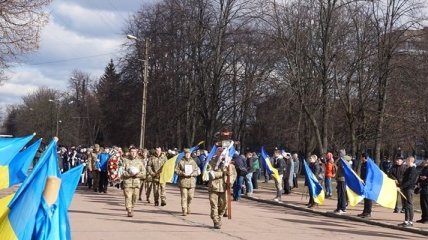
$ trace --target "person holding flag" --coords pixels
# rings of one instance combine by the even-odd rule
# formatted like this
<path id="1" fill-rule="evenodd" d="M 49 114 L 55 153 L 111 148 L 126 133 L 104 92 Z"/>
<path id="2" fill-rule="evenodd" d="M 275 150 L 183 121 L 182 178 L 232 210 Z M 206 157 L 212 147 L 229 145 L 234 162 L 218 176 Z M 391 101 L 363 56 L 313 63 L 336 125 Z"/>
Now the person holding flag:
<path id="1" fill-rule="evenodd" d="M 362 213 L 357 215 L 358 217 L 365 218 L 369 218 L 371 217 L 372 207 L 372 200 L 368 199 L 369 198 L 364 198 L 364 208 Z M 361 166 L 360 177 L 364 182 L 366 181 L 367 173 L 367 163 L 368 157 L 366 153 L 362 153 L 361 156 Z"/>
<path id="2" fill-rule="evenodd" d="M 285 167 L 285 161 L 283 157 L 278 149 L 276 149 L 274 153 L 273 164 L 273 168 L 277 169 L 278 177 L 273 177 L 273 178 L 275 182 L 275 186 L 277 193 L 276 198 L 272 199 L 275 201 L 280 202 L 281 200 L 282 195 L 283 191 L 282 184 L 283 175 Z"/>
<path id="3" fill-rule="evenodd" d="M 222 224 L 221 221 L 221 217 L 225 214 L 227 201 L 226 195 L 227 189 L 231 187 L 227 185 L 227 178 L 230 177 L 230 182 L 234 182 L 234 179 L 236 179 L 236 170 L 233 164 L 229 164 L 229 163 L 222 153 L 224 148 L 217 148 L 217 153 L 214 161 L 210 161 L 207 166 L 207 170 L 209 178 L 208 188 L 209 194 L 210 208 L 211 206 L 210 216 L 213 222 L 215 229 L 220 229 Z"/>

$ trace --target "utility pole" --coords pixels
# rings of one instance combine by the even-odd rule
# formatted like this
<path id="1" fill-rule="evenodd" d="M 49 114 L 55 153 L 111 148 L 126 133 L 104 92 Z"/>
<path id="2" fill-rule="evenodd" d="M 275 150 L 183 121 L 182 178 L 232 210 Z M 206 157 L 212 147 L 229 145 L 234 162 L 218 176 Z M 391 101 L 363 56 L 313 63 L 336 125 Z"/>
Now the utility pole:
<path id="1" fill-rule="evenodd" d="M 146 113 L 147 97 L 148 77 L 148 54 L 149 42 L 148 38 L 145 38 L 144 43 L 145 41 L 145 50 L 144 69 L 143 89 L 142 114 L 141 119 L 141 124 L 140 141 L 139 148 L 142 149 L 145 147 L 145 131 Z"/>

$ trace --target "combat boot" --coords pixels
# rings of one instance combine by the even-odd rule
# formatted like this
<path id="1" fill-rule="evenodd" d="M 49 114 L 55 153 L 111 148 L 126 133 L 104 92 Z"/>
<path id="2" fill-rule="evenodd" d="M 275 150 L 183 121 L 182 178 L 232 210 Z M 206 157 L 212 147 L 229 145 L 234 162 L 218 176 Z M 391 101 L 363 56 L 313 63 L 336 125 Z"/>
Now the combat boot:
<path id="1" fill-rule="evenodd" d="M 182 211 L 182 216 L 186 216 L 188 212 L 187 212 L 185 208 L 183 208 Z"/>
<path id="2" fill-rule="evenodd" d="M 214 223 L 214 228 L 217 229 L 221 229 L 221 222 L 217 222 L 219 223 Z"/>
<path id="3" fill-rule="evenodd" d="M 154 205 L 157 206 L 159 206 L 159 202 L 157 201 L 155 201 Z"/>
<path id="4" fill-rule="evenodd" d="M 162 200 L 161 202 L 161 206 L 165 206 L 166 205 L 166 201 Z"/>
<path id="5" fill-rule="evenodd" d="M 129 217 L 133 217 L 133 212 L 132 211 L 128 211 L 127 217 L 128 216 Z"/>

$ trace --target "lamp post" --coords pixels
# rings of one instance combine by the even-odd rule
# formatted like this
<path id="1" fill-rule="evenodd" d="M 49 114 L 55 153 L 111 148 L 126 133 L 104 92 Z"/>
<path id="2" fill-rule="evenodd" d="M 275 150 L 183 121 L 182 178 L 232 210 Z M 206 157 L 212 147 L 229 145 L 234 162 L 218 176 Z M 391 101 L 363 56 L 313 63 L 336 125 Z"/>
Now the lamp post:
<path id="1" fill-rule="evenodd" d="M 62 120 L 59 119 L 60 107 L 61 107 L 60 102 L 60 100 L 49 99 L 49 102 L 51 102 L 55 104 L 56 110 L 56 129 L 55 136 L 59 138 L 59 124 L 62 123 Z M 66 104 L 71 104 L 75 101 L 70 101 Z"/>
<path id="2" fill-rule="evenodd" d="M 148 53 L 149 43 L 148 38 L 145 38 L 144 42 L 145 46 L 145 59 L 141 61 L 143 61 L 144 65 L 143 64 L 144 70 L 143 89 L 142 110 L 141 118 L 140 139 L 139 147 L 140 149 L 144 148 L 145 144 L 145 132 L 146 112 L 147 96 L 148 76 Z M 132 35 L 127 35 L 127 38 L 136 41 L 137 45 L 137 51 L 138 49 L 138 43 L 142 41 L 138 39 L 138 38 Z"/>

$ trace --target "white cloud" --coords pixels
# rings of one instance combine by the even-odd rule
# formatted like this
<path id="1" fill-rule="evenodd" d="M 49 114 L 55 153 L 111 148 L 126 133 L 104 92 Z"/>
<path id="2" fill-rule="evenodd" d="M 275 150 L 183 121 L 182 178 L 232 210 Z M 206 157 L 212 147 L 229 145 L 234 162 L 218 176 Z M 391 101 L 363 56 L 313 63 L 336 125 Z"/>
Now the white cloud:
<path id="1" fill-rule="evenodd" d="M 42 30 L 40 47 L 36 53 L 24 56 L 21 63 L 17 63 L 9 71 L 9 80 L 0 86 L 0 113 L 5 110 L 7 104 L 13 104 L 21 102 L 21 98 L 40 87 L 48 87 L 60 90 L 64 90 L 67 86 L 73 70 L 77 69 L 90 74 L 91 78 L 97 78 L 102 75 L 105 67 L 111 58 L 115 60 L 121 56 L 121 46 L 127 39 L 122 33 L 127 18 L 142 6 L 157 2 L 157 0 L 63 0 L 53 2 L 49 7 L 51 14 L 50 21 Z"/>

